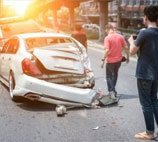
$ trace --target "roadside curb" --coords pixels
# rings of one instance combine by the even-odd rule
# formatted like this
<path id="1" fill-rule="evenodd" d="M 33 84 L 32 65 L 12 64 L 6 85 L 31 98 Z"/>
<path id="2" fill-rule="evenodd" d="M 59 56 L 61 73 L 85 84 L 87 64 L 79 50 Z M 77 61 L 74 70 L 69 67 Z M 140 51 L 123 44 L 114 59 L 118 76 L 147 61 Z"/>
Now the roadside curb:
<path id="1" fill-rule="evenodd" d="M 102 46 L 100 42 L 100 44 L 94 41 L 90 40 L 88 40 L 87 44 L 88 42 L 88 47 L 97 48 L 95 49 L 100 49 L 104 50 L 104 46 L 103 45 Z"/>

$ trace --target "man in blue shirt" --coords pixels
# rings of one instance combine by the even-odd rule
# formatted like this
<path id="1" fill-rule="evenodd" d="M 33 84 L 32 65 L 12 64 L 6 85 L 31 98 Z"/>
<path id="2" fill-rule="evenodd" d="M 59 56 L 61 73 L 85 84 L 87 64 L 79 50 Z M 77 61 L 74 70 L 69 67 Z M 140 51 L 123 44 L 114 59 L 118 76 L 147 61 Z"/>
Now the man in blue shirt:
<path id="1" fill-rule="evenodd" d="M 158 6 L 146 6 L 144 10 L 144 16 L 143 20 L 145 25 L 148 28 L 140 31 L 135 41 L 132 36 L 128 40 L 130 44 L 130 52 L 132 55 L 138 53 L 138 59 L 136 71 L 137 83 L 139 98 L 140 102 L 142 106 L 144 117 L 146 126 L 146 130 L 147 131 L 136 134 L 135 137 L 139 139 L 145 139 L 149 140 L 154 139 L 154 133 L 155 129 L 154 124 L 154 118 L 158 126 L 158 98 L 157 94 L 158 84 L 158 29 L 157 25 L 158 17 Z"/>

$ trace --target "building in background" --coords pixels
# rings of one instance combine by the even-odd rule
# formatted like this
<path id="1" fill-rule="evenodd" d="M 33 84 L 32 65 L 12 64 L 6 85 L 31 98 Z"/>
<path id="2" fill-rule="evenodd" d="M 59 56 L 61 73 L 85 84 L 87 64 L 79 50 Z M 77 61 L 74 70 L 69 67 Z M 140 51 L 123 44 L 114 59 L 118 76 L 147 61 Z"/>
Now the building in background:
<path id="1" fill-rule="evenodd" d="M 82 18 L 86 20 L 87 20 L 88 23 L 99 24 L 99 16 L 100 6 L 98 1 L 88 0 L 90 1 L 87 1 L 80 3 L 79 10 L 79 14 L 81 17 Z"/>
<path id="2" fill-rule="evenodd" d="M 114 0 L 108 3 L 108 21 L 111 22 L 115 22 L 117 23 L 120 30 L 132 30 L 130 31 L 134 30 L 134 31 L 144 27 L 142 20 L 143 16 L 143 11 L 145 6 L 150 5 L 158 5 L 158 0 Z M 88 17 L 88 18 L 91 24 L 92 23 L 98 24 L 99 22 L 99 14 L 100 6 L 98 2 L 93 0 L 88 0 L 90 1 L 82 2 L 80 5 L 80 15 L 83 17 Z"/>
<path id="3" fill-rule="evenodd" d="M 143 11 L 145 6 L 152 5 L 158 5 L 158 0 L 121 0 L 121 2 L 118 8 L 119 8 L 120 25 L 121 28 L 130 29 L 139 29 L 143 27 L 144 26 L 142 21 L 143 19 Z"/>
<path id="4" fill-rule="evenodd" d="M 81 2 L 79 8 L 79 14 L 82 18 L 87 20 L 89 23 L 98 24 L 99 24 L 99 18 L 100 6 L 98 1 L 90 0 L 89 1 Z M 117 1 L 115 0 L 112 1 L 108 3 L 108 8 L 109 12 L 108 15 L 110 19 L 108 19 L 112 22 L 115 21 L 116 23 L 117 19 L 117 14 L 118 8 Z"/>

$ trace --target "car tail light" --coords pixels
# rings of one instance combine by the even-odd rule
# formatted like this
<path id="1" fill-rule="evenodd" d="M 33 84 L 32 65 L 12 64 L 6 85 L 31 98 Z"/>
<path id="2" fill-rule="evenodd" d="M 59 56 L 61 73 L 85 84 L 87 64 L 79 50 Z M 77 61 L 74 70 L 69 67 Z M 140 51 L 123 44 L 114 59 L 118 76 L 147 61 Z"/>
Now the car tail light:
<path id="1" fill-rule="evenodd" d="M 36 65 L 34 61 L 35 60 L 31 60 L 27 58 L 25 58 L 22 62 L 22 67 L 23 73 L 30 75 L 41 75 L 42 73 L 41 72 Z"/>

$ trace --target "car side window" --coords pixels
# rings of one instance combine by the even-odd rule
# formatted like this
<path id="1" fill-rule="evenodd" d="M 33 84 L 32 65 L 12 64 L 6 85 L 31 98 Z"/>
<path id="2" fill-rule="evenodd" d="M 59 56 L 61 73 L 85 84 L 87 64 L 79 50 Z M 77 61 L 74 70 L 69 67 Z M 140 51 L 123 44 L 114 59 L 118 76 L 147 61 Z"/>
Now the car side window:
<path id="1" fill-rule="evenodd" d="M 7 54 L 15 54 L 17 51 L 19 47 L 19 43 L 18 39 L 11 39 L 9 43 L 9 45 L 6 51 Z"/>

